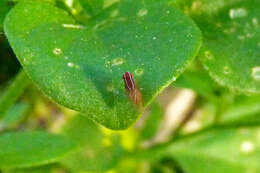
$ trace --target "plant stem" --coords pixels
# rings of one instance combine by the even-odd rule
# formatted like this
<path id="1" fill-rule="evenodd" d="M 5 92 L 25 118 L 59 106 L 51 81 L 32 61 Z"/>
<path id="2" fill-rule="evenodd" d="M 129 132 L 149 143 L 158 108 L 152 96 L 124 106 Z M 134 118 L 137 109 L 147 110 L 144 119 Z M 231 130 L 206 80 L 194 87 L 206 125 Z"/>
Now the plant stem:
<path id="1" fill-rule="evenodd" d="M 27 76 L 23 70 L 21 70 L 17 75 L 12 82 L 7 88 L 5 92 L 1 98 L 0 99 L 0 118 L 2 118 L 7 112 L 15 103 L 18 98 L 23 94 L 23 92 L 25 89 L 30 83 L 30 81 Z"/>

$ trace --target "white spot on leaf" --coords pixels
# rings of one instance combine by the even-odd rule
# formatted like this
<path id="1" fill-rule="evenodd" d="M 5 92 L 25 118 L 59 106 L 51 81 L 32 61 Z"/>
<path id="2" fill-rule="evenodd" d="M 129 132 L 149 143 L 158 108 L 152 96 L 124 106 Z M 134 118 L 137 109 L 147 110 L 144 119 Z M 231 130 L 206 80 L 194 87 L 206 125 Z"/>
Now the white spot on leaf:
<path id="1" fill-rule="evenodd" d="M 224 69 L 224 74 L 228 74 L 231 73 L 231 69 L 227 66 L 224 66 L 224 67 L 223 71 Z"/>
<path id="2" fill-rule="evenodd" d="M 243 35 L 239 35 L 236 37 L 240 40 L 244 40 L 245 38 L 245 36 Z"/>
<path id="3" fill-rule="evenodd" d="M 74 64 L 70 62 L 66 64 L 69 66 L 67 67 L 74 67 Z"/>
<path id="4" fill-rule="evenodd" d="M 260 66 L 258 66 L 253 68 L 252 68 L 251 72 L 251 76 L 256 80 L 260 80 Z"/>
<path id="5" fill-rule="evenodd" d="M 54 47 L 53 52 L 55 55 L 59 55 L 62 54 L 62 50 L 59 48 L 55 48 Z"/>
<path id="6" fill-rule="evenodd" d="M 112 60 L 112 66 L 115 66 L 120 65 L 124 63 L 124 59 L 122 58 L 116 58 Z"/>
<path id="7" fill-rule="evenodd" d="M 79 29 L 83 29 L 85 27 L 81 25 L 67 24 L 63 24 L 61 25 L 65 28 Z"/>
<path id="8" fill-rule="evenodd" d="M 139 76 L 143 75 L 144 71 L 142 68 L 139 68 L 134 71 L 137 76 Z"/>
<path id="9" fill-rule="evenodd" d="M 254 144 L 250 141 L 243 141 L 241 145 L 240 144 L 240 148 L 241 152 L 245 153 L 249 153 L 253 152 L 255 148 Z"/>
<path id="10" fill-rule="evenodd" d="M 258 25 L 258 19 L 256 18 L 252 18 L 252 22 L 253 26 L 257 27 Z"/>
<path id="11" fill-rule="evenodd" d="M 210 60 L 214 59 L 214 55 L 208 50 L 204 52 L 204 56 L 209 60 Z"/>
<path id="12" fill-rule="evenodd" d="M 71 62 L 68 62 L 67 65 L 68 67 L 73 68 L 79 69 L 80 68 L 79 65 L 75 64 Z"/>
<path id="13" fill-rule="evenodd" d="M 246 9 L 242 8 L 237 8 L 235 9 L 230 9 L 229 12 L 229 17 L 232 19 L 240 18 L 245 17 L 249 14 L 248 13 Z"/>
<path id="14" fill-rule="evenodd" d="M 115 18 L 113 17 L 117 17 L 119 15 L 119 11 L 117 10 L 115 10 L 111 12 L 110 17 Z"/>
<path id="15" fill-rule="evenodd" d="M 143 17 L 143 16 L 147 15 L 148 11 L 147 9 L 140 9 L 137 14 L 139 17 Z"/>

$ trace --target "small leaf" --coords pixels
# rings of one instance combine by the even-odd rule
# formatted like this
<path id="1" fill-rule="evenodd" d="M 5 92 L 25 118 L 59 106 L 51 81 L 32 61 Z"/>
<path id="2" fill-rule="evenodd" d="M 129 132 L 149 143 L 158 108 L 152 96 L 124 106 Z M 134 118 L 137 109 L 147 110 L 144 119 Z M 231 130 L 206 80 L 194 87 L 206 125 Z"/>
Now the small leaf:
<path id="1" fill-rule="evenodd" d="M 260 128 L 249 128 L 247 129 L 223 129 L 225 130 L 217 129 L 211 130 L 195 136 L 178 141 L 180 142 L 173 143 L 171 147 L 167 148 L 169 149 L 168 153 L 171 153 L 181 166 L 185 172 L 190 173 L 204 173 L 209 172 L 214 173 L 227 172 L 231 173 L 246 172 L 259 172 L 260 170 L 259 160 L 260 152 Z"/>
<path id="2" fill-rule="evenodd" d="M 197 5 L 197 12 L 202 8 L 204 12 L 197 14 L 194 12 L 191 14 L 203 32 L 204 38 L 204 44 L 202 50 L 201 48 L 200 56 L 205 68 L 207 69 L 214 80 L 220 84 L 227 87 L 233 91 L 249 94 L 256 93 L 260 93 L 260 58 L 259 60 L 260 52 L 260 33 L 259 31 L 260 25 L 259 21 L 260 17 L 260 2 L 255 0 L 241 1 L 237 0 L 229 1 L 216 0 L 218 1 L 204 0 L 203 2 L 209 5 Z M 217 4 L 215 8 L 210 8 Z"/>
<path id="3" fill-rule="evenodd" d="M 3 94 L 0 99 L 0 118 L 6 114 L 10 108 L 14 105 L 16 101 L 23 93 L 25 89 L 30 83 L 30 81 L 27 76 L 23 70 L 21 70 L 16 76 L 14 79 Z"/>
<path id="4" fill-rule="evenodd" d="M 158 93 L 176 79 L 186 66 L 195 56 L 199 48 L 201 40 L 199 31 L 190 19 L 185 16 L 177 9 L 169 5 L 168 0 L 158 1 L 151 1 L 127 0 L 118 2 L 116 8 L 118 15 L 114 16 L 101 15 L 91 20 L 84 26 L 79 25 L 68 15 L 62 10 L 54 7 L 49 4 L 40 2 L 21 2 L 10 12 L 5 21 L 5 32 L 11 45 L 25 70 L 42 91 L 55 101 L 65 106 L 78 111 L 99 123 L 111 129 L 124 129 L 130 126 L 142 112 L 142 108 L 137 108 L 129 99 L 126 93 L 122 76 L 127 71 L 132 73 L 142 94 L 143 104 L 145 108 Z"/>
<path id="5" fill-rule="evenodd" d="M 154 103 L 150 105 L 150 108 L 146 120 L 145 118 L 144 127 L 140 132 L 140 136 L 142 140 L 144 140 L 152 138 L 156 133 L 159 127 L 161 121 L 163 117 L 163 111 L 161 106 L 158 103 Z"/>
<path id="6" fill-rule="evenodd" d="M 6 114 L 0 121 L 0 130 L 6 128 L 12 128 L 18 124 L 16 123 L 18 123 L 24 118 L 26 114 L 25 114 L 28 110 L 29 109 L 29 105 L 25 103 L 19 103 L 15 105 L 6 113 Z"/>
<path id="7" fill-rule="evenodd" d="M 0 168 L 13 168 L 28 167 L 45 164 L 55 162 L 75 147 L 74 143 L 65 138 L 61 136 L 49 134 L 44 132 L 18 132 L 14 133 L 8 133 L 0 135 Z"/>
<path id="8" fill-rule="evenodd" d="M 239 96 L 234 102 L 228 109 L 223 112 L 220 118 L 219 123 L 231 123 L 242 124 L 255 123 L 259 123 L 260 119 L 259 115 L 260 111 L 260 97 L 258 96 L 253 96 L 249 97 L 245 96 Z"/>

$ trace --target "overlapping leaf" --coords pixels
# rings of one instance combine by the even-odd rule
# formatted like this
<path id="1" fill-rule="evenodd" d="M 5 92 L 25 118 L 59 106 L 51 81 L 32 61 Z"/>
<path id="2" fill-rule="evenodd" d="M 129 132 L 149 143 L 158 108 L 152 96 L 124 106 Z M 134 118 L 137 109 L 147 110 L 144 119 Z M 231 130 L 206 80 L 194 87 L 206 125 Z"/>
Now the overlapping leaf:
<path id="1" fill-rule="evenodd" d="M 228 1 L 218 0 L 214 1 L 206 0 L 193 1 L 189 9 L 187 10 L 196 21 L 203 33 L 204 41 L 200 56 L 205 67 L 213 78 L 216 81 L 220 84 L 227 87 L 233 91 L 249 94 L 260 92 L 260 58 L 259 60 L 260 52 L 260 34 L 259 30 L 260 10 L 259 11 L 260 2 L 256 0 L 236 0 Z"/>
<path id="2" fill-rule="evenodd" d="M 58 160 L 67 153 L 73 149 L 74 149 L 75 145 L 73 142 L 61 136 L 56 135 L 52 135 L 44 132 L 19 132 L 15 133 L 8 133 L 0 135 L 0 168 L 10 168 L 29 167 L 54 162 Z"/>

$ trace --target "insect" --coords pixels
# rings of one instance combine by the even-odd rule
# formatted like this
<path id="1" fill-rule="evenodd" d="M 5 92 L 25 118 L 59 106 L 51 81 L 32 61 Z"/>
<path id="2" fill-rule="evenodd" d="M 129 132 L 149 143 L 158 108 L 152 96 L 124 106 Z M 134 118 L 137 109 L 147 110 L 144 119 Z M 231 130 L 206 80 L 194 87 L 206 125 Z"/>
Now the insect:
<path id="1" fill-rule="evenodd" d="M 133 74 L 129 72 L 125 72 L 122 77 L 124 81 L 125 85 L 126 92 L 131 101 L 137 105 L 141 106 L 142 102 L 142 96 L 140 91 L 137 86 L 133 77 Z"/>

